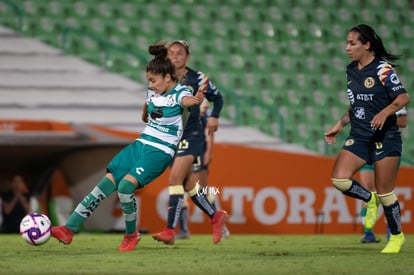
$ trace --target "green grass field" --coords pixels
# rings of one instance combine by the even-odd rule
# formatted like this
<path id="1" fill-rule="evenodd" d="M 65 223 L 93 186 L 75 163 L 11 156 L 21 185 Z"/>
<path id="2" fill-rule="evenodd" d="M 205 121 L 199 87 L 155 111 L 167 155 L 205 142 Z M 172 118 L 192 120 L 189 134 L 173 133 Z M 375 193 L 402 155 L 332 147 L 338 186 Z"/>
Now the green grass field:
<path id="1" fill-rule="evenodd" d="M 127 253 L 119 253 L 117 249 L 122 239 L 122 234 L 101 233 L 77 234 L 71 245 L 65 246 L 52 239 L 42 246 L 32 246 L 24 242 L 19 235 L 0 235 L 0 274 L 224 274 L 228 275 L 233 274 L 359 274 L 414 274 L 414 246 L 410 246 L 410 240 L 414 239 L 414 235 L 408 235 L 406 244 L 400 253 L 385 255 L 379 253 L 386 243 L 383 241 L 377 244 L 359 244 L 360 235 L 233 235 L 217 245 L 212 244 L 211 235 L 194 235 L 188 240 L 178 240 L 172 247 L 153 240 L 150 235 L 144 235 L 135 251 Z"/>

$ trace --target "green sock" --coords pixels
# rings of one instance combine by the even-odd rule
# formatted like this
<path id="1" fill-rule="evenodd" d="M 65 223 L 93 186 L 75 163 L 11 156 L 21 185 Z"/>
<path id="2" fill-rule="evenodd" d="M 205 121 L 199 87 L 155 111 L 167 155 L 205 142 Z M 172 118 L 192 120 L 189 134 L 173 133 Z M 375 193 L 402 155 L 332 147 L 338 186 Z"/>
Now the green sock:
<path id="1" fill-rule="evenodd" d="M 112 181 L 105 177 L 104 177 L 92 191 L 79 203 L 66 222 L 66 226 L 74 232 L 78 231 L 80 226 L 93 212 L 100 204 L 104 199 L 116 190 L 116 188 Z"/>
<path id="2" fill-rule="evenodd" d="M 137 206 L 135 197 L 134 192 L 136 188 L 134 184 L 127 180 L 124 179 L 120 181 L 118 189 L 118 195 L 125 220 L 126 230 L 126 234 L 131 234 L 135 232 L 137 228 Z"/>

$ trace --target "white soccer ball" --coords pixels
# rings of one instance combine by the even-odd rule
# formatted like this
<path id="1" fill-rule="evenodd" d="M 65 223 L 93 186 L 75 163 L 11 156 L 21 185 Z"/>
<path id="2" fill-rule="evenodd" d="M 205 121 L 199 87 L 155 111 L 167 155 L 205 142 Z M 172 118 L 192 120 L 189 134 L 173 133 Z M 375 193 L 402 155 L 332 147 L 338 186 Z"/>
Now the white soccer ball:
<path id="1" fill-rule="evenodd" d="M 32 213 L 27 215 L 21 220 L 20 227 L 20 233 L 23 239 L 28 243 L 32 245 L 41 245 L 45 243 L 50 239 L 52 226 L 50 219 L 46 215 L 37 213 Z"/>

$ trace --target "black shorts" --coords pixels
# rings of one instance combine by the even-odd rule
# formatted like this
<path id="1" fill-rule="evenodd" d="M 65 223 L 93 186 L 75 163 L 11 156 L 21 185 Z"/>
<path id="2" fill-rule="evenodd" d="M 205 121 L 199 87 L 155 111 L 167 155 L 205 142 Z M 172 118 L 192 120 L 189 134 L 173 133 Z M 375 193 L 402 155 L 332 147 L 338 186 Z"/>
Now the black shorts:
<path id="1" fill-rule="evenodd" d="M 350 135 L 346 140 L 342 148 L 351 152 L 359 157 L 363 159 L 369 164 L 371 164 L 384 158 L 384 157 L 395 156 L 401 156 L 402 150 L 402 143 L 401 136 L 393 134 L 394 135 L 386 135 L 380 142 L 366 141 Z"/>
<path id="2" fill-rule="evenodd" d="M 179 142 L 177 151 L 175 155 L 175 157 L 177 157 L 191 155 L 194 157 L 193 170 L 193 172 L 197 172 L 204 169 L 204 167 L 205 167 L 203 162 L 205 149 L 205 140 L 197 136 L 189 136 L 185 138 L 184 138 Z"/>

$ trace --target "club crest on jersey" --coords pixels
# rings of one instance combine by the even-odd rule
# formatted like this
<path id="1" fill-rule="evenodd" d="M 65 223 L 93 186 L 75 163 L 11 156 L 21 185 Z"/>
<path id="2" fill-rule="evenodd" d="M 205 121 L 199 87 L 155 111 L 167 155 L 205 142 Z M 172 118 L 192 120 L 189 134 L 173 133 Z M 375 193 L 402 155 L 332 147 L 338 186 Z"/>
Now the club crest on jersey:
<path id="1" fill-rule="evenodd" d="M 166 106 L 173 106 L 175 104 L 175 100 L 174 95 L 168 95 L 167 98 L 166 102 Z"/>
<path id="2" fill-rule="evenodd" d="M 382 143 L 380 142 L 376 142 L 375 145 L 376 145 L 376 149 L 382 149 L 383 147 Z"/>
<path id="3" fill-rule="evenodd" d="M 352 139 L 348 139 L 347 141 L 346 139 L 345 146 L 350 146 L 354 144 L 354 140 Z"/>
<path id="4" fill-rule="evenodd" d="M 367 77 L 364 81 L 364 86 L 367 88 L 371 88 L 375 85 L 375 81 L 373 77 Z"/>

